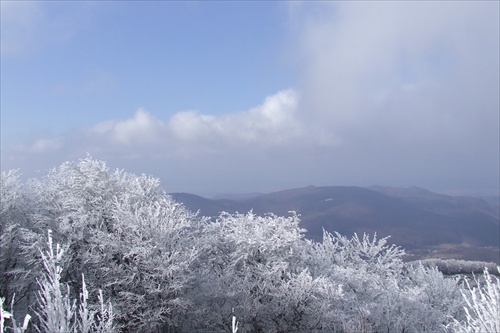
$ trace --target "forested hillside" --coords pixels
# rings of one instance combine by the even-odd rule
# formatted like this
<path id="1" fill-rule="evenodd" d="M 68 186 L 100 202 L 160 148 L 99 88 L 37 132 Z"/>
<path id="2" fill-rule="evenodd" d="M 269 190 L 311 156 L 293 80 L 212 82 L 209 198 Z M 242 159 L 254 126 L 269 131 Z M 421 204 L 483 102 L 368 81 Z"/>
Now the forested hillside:
<path id="1" fill-rule="evenodd" d="M 0 261 L 1 332 L 187 332 L 237 332 L 231 323 L 234 316 L 238 322 L 238 332 L 284 333 L 289 332 L 399 332 L 498 332 L 500 325 L 497 311 L 500 297 L 500 281 L 486 271 L 483 279 L 470 281 L 459 276 L 446 277 L 431 264 L 403 263 L 405 250 L 373 235 L 346 236 L 326 230 L 319 241 L 306 239 L 298 214 L 289 213 L 283 216 L 250 212 L 222 213 L 214 220 L 192 212 L 163 191 L 158 180 L 152 177 L 109 170 L 105 163 L 88 157 L 77 162 L 66 162 L 42 178 L 21 182 L 16 171 L 1 172 Z"/>
<path id="2" fill-rule="evenodd" d="M 351 186 L 310 186 L 302 188 L 291 189 L 239 199 L 208 199 L 186 193 L 171 193 L 172 197 L 177 201 L 182 203 L 192 211 L 199 211 L 203 215 L 216 218 L 221 211 L 234 212 L 245 212 L 251 210 L 257 214 L 273 213 L 279 215 L 286 215 L 291 210 L 300 215 L 300 226 L 306 229 L 306 238 L 321 242 L 324 229 L 330 232 L 339 232 L 344 235 L 375 233 L 382 237 L 391 236 L 390 243 L 405 247 L 408 260 L 432 258 L 449 258 L 488 261 L 500 263 L 500 223 L 498 207 L 493 206 L 478 198 L 449 196 L 414 187 L 410 188 L 395 188 L 376 186 L 367 188 Z"/>

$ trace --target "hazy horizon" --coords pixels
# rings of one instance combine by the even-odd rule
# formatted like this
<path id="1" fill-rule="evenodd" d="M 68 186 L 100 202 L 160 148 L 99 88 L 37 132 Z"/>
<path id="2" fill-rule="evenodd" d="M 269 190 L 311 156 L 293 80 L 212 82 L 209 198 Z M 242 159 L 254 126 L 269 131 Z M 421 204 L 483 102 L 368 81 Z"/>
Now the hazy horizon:
<path id="1" fill-rule="evenodd" d="M 403 189 L 419 188 L 425 190 L 438 194 L 461 197 L 461 196 L 468 197 L 473 197 L 482 199 L 489 203 L 500 207 L 500 193 L 496 191 L 472 190 L 465 190 L 445 191 L 435 190 L 418 186 L 404 186 L 402 187 L 386 186 L 378 184 L 374 184 L 366 186 L 352 185 L 320 184 L 322 185 L 312 185 L 292 187 L 288 188 L 272 189 L 265 191 L 241 192 L 215 192 L 197 193 L 182 191 L 169 191 L 166 189 L 168 193 L 183 193 L 196 195 L 204 198 L 213 200 L 218 199 L 231 199 L 241 197 L 250 197 L 264 195 L 282 191 L 293 190 L 297 190 L 311 186 L 316 187 L 357 187 L 369 189 L 375 186 Z"/>

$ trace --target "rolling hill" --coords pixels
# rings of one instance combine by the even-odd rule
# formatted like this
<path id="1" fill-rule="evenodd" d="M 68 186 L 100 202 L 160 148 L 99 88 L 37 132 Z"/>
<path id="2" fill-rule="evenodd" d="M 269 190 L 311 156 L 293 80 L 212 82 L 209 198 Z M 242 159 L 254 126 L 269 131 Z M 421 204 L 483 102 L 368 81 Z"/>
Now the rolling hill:
<path id="1" fill-rule="evenodd" d="M 321 240 L 323 229 L 331 232 L 336 231 L 346 235 L 368 233 L 372 234 L 376 232 L 379 237 L 391 236 L 390 242 L 405 248 L 411 259 L 428 258 L 451 258 L 500 262 L 500 235 L 499 208 L 477 198 L 448 196 L 415 187 L 401 188 L 374 186 L 367 188 L 351 186 L 311 186 L 258 195 L 243 196 L 238 199 L 209 199 L 186 193 L 170 193 L 174 199 L 194 211 L 199 211 L 201 215 L 215 217 L 222 211 L 246 213 L 251 210 L 257 214 L 273 213 L 279 215 L 289 215 L 292 210 L 301 216 L 301 226 L 307 230 L 306 237 L 316 240 Z"/>

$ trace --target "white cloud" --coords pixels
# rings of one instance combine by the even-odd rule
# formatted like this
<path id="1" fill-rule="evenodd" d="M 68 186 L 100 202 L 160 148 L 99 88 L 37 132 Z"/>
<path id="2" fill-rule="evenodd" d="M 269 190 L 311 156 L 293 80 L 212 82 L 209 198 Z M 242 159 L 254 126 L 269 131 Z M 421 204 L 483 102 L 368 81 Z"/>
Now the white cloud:
<path id="1" fill-rule="evenodd" d="M 143 109 L 138 109 L 132 118 L 121 120 L 112 120 L 98 123 L 87 130 L 88 136 L 103 139 L 113 145 L 139 147 L 158 145 L 187 153 L 190 149 L 194 153 L 201 151 L 209 152 L 220 151 L 230 147 L 244 148 L 257 144 L 263 147 L 273 147 L 287 144 L 303 135 L 302 126 L 297 119 L 297 106 L 299 98 L 298 94 L 292 90 L 284 90 L 266 98 L 262 104 L 249 110 L 218 115 L 207 115 L 194 110 L 177 112 L 164 122 Z"/>
<path id="2" fill-rule="evenodd" d="M 228 131 L 235 133 L 243 129 L 241 139 L 251 142 L 272 143 L 278 144 L 285 143 L 295 139 L 302 134 L 302 127 L 297 118 L 299 97 L 298 93 L 292 90 L 285 90 L 266 98 L 263 104 L 245 113 L 236 114 L 228 119 L 223 119 L 223 123 L 226 123 L 229 128 L 234 127 Z"/>
<path id="3" fill-rule="evenodd" d="M 200 114 L 200 111 L 192 110 L 175 113 L 169 120 L 168 125 L 169 129 L 174 137 L 181 141 L 188 142 L 193 142 L 202 141 L 207 139 L 216 132 L 216 125 L 214 116 Z"/>
<path id="4" fill-rule="evenodd" d="M 217 116 L 201 114 L 195 111 L 186 111 L 175 114 L 168 122 L 169 128 L 177 140 L 188 142 L 195 142 L 200 144 L 217 142 L 232 145 L 261 144 L 267 146 L 280 145 L 296 138 L 301 134 L 301 126 L 296 119 L 297 113 L 298 94 L 292 90 L 284 90 L 266 98 L 263 104 L 247 111 L 237 112 Z"/>
<path id="5" fill-rule="evenodd" d="M 150 144 L 159 143 L 164 137 L 163 133 L 165 131 L 163 122 L 155 118 L 149 113 L 142 109 L 138 109 L 135 113 L 133 117 L 128 119 L 119 121 L 117 120 L 104 122 L 97 124 L 89 129 L 88 131 L 91 135 L 94 134 L 100 135 L 108 138 L 114 143 L 122 145 L 135 146 L 146 144 Z"/>

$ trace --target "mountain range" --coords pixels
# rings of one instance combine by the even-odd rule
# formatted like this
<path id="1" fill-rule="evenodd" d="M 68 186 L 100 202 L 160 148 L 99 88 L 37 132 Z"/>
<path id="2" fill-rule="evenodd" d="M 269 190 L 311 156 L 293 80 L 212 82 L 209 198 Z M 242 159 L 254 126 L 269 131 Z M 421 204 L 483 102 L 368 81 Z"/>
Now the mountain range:
<path id="1" fill-rule="evenodd" d="M 479 198 L 438 194 L 419 187 L 401 188 L 378 186 L 365 187 L 345 186 L 309 186 L 264 194 L 252 194 L 210 199 L 187 193 L 170 193 L 172 197 L 192 211 L 199 211 L 200 215 L 215 218 L 223 211 L 245 213 L 251 210 L 256 214 L 273 213 L 277 215 L 290 215 L 292 210 L 300 215 L 301 227 L 306 229 L 306 237 L 320 242 L 324 230 L 331 232 L 336 231 L 344 235 L 361 234 L 366 233 L 383 237 L 390 236 L 389 242 L 405 248 L 408 260 L 430 258 L 479 260 L 500 263 L 500 231 L 499 208 Z"/>

